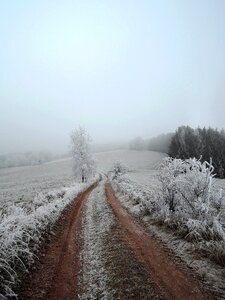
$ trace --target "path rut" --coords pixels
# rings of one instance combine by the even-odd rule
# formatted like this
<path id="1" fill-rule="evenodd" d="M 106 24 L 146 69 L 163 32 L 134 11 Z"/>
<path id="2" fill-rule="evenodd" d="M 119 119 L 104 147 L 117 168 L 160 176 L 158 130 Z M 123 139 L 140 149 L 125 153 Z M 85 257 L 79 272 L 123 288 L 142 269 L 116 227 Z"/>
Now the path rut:
<path id="1" fill-rule="evenodd" d="M 77 291 L 78 281 L 78 277 L 80 266 L 79 267 L 80 239 L 79 235 L 80 233 L 81 219 L 83 204 L 97 184 L 95 183 L 74 200 L 73 204 L 71 205 L 57 222 L 54 236 L 49 243 L 44 246 L 41 253 L 40 258 L 28 276 L 24 279 L 19 291 L 18 298 L 22 300 L 37 300 L 46 299 L 50 300 L 65 299 L 78 299 Z"/>
<path id="2" fill-rule="evenodd" d="M 52 300 L 93 299 L 132 299 L 136 300 L 143 299 L 159 299 L 206 300 L 212 298 L 192 275 L 174 262 L 160 243 L 135 220 L 122 206 L 114 194 L 111 184 L 104 179 L 99 183 L 94 184 L 78 197 L 57 222 L 55 235 L 43 249 L 41 258 L 24 281 L 19 292 L 19 299 L 39 300 L 44 299 Z"/>
<path id="3" fill-rule="evenodd" d="M 185 271 L 181 270 L 171 259 L 163 248 L 161 244 L 157 241 L 140 225 L 133 218 L 122 206 L 117 198 L 115 196 L 111 185 L 108 181 L 106 185 L 106 193 L 108 202 L 112 208 L 117 218 L 117 220 L 121 227 L 120 233 L 123 239 L 133 251 L 140 262 L 140 263 L 144 265 L 149 275 L 155 283 L 159 291 L 166 299 L 188 300 L 201 300 L 212 299 L 212 297 L 205 292 L 200 284 L 192 275 Z"/>

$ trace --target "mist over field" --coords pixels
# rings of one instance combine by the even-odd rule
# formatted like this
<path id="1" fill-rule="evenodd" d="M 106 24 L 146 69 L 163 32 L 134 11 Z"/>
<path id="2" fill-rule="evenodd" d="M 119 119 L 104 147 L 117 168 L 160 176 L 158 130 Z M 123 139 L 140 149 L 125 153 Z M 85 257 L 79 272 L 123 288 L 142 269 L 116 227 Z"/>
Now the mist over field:
<path id="1" fill-rule="evenodd" d="M 0 3 L 0 101 L 1 107 L 0 130 L 0 154 L 34 151 L 50 151 L 54 153 L 63 153 L 68 151 L 69 137 L 71 131 L 79 125 L 85 126 L 96 144 L 128 142 L 137 136 L 149 138 L 168 132 L 174 132 L 178 126 L 185 125 L 206 127 L 223 128 L 225 107 L 224 92 L 225 62 L 224 58 L 225 48 L 225 5 L 223 0 L 209 1 L 144 1 L 140 2 L 130 1 L 42 1 L 34 2 L 14 1 Z"/>

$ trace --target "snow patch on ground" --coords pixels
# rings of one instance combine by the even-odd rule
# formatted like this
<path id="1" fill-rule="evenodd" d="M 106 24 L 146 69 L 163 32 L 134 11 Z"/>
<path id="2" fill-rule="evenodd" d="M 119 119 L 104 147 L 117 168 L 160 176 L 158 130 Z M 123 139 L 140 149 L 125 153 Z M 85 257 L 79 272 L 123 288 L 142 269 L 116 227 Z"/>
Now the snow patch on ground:
<path id="1" fill-rule="evenodd" d="M 107 286 L 107 282 L 110 275 L 105 267 L 106 261 L 103 242 L 106 237 L 115 223 L 115 219 L 110 208 L 107 205 L 104 187 L 105 182 L 101 181 L 98 186 L 91 194 L 86 203 L 85 214 L 83 220 L 83 233 L 84 243 L 83 250 L 81 254 L 81 259 L 83 267 L 81 281 L 80 283 L 83 287 L 83 292 L 80 296 L 80 299 L 111 299 L 111 292 Z"/>

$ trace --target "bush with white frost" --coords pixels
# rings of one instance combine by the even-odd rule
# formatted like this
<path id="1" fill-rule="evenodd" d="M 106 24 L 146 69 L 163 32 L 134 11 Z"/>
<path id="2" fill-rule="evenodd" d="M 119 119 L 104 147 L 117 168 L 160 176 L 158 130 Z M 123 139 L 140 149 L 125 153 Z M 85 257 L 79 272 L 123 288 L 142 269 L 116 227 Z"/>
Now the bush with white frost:
<path id="1" fill-rule="evenodd" d="M 124 164 L 124 163 L 120 161 L 116 161 L 113 165 L 111 170 L 108 174 L 112 184 L 114 191 L 118 193 L 122 193 L 125 198 L 126 196 L 128 201 L 130 200 L 134 205 L 138 206 L 135 210 L 137 213 L 141 211 L 144 214 L 147 210 L 148 201 L 149 195 L 149 191 L 143 191 L 143 190 L 142 186 L 135 183 L 125 176 L 124 175 L 130 171 L 129 167 Z"/>
<path id="2" fill-rule="evenodd" d="M 195 243 L 195 245 L 201 252 L 210 257 L 222 265 L 225 265 L 225 197 L 221 190 L 217 192 L 214 187 L 214 169 L 212 163 L 202 162 L 194 158 L 184 160 L 167 157 L 160 166 L 157 177 L 158 181 L 158 185 L 145 193 L 138 188 L 127 179 L 122 176 L 116 178 L 112 178 L 113 187 L 117 190 L 130 197 L 138 198 L 138 202 L 140 206 L 140 213 L 147 210 L 152 219 L 173 229 L 180 235 L 186 239 Z"/>
<path id="3" fill-rule="evenodd" d="M 111 169 L 110 173 L 113 179 L 125 174 L 130 171 L 129 170 L 129 169 L 127 165 L 126 165 L 122 162 L 118 160 L 113 163 L 112 170 Z"/>
<path id="4" fill-rule="evenodd" d="M 17 283 L 21 274 L 27 272 L 27 268 L 34 262 L 35 254 L 39 248 L 45 234 L 50 232 L 53 226 L 67 205 L 69 205 L 76 196 L 84 190 L 96 180 L 96 178 L 85 184 L 77 184 L 71 187 L 62 189 L 44 194 L 42 193 L 38 194 L 32 203 L 29 203 L 23 207 L 13 205 L 0 211 L 1 222 L 0 220 L 0 299 L 7 299 L 8 297 L 15 296 L 13 289 Z"/>
<path id="5" fill-rule="evenodd" d="M 213 188 L 214 169 L 212 164 L 198 160 L 194 158 L 185 160 L 178 159 L 166 158 L 160 167 L 158 178 L 160 183 L 159 188 L 159 192 L 156 200 L 160 208 L 157 213 L 159 218 L 170 226 L 174 226 L 179 229 L 186 230 L 188 235 L 198 239 L 223 239 L 221 232 L 223 231 L 222 224 L 222 209 L 225 205 L 225 198 L 221 191 L 219 194 Z"/>

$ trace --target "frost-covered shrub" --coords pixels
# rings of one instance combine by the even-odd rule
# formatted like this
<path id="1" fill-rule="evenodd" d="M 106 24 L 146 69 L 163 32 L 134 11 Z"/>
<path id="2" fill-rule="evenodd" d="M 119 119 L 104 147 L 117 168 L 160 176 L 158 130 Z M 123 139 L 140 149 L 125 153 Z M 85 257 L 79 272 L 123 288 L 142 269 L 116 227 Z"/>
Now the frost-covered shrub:
<path id="1" fill-rule="evenodd" d="M 13 289 L 18 281 L 20 274 L 27 272 L 27 268 L 34 262 L 35 254 L 39 248 L 42 241 L 46 233 L 49 233 L 56 221 L 59 217 L 66 206 L 70 204 L 75 197 L 86 189 L 97 180 L 97 177 L 88 183 L 84 184 L 77 184 L 71 187 L 63 188 L 60 190 L 49 192 L 45 194 L 41 193 L 36 196 L 33 202 L 28 203 L 23 207 L 14 205 L 10 206 L 1 213 L 0 230 L 0 299 L 6 299 L 11 296 L 15 296 L 13 290 Z"/>
<path id="2" fill-rule="evenodd" d="M 150 191 L 145 190 L 144 191 L 142 186 L 134 182 L 133 182 L 123 174 L 119 172 L 115 177 L 114 173 L 110 173 L 109 177 L 114 190 L 118 195 L 119 197 L 122 196 L 125 201 L 130 202 L 134 207 L 135 205 L 135 214 L 140 215 L 138 216 L 145 215 L 148 211 L 149 199 L 151 199 L 150 195 Z"/>
<path id="3" fill-rule="evenodd" d="M 213 235 L 216 238 L 222 238 L 217 225 L 215 230 L 215 224 L 220 224 L 220 215 L 221 209 L 224 205 L 225 201 L 224 196 L 222 193 L 215 192 L 212 187 L 214 174 L 213 173 L 213 165 L 206 162 L 201 163 L 201 161 L 194 158 L 186 160 L 166 158 L 160 167 L 158 177 L 160 184 L 158 199 L 160 210 L 158 211 L 159 217 L 165 218 L 164 221 L 169 224 L 185 227 L 188 233 L 196 237 L 198 236 L 205 239 L 211 239 Z"/>
<path id="4" fill-rule="evenodd" d="M 202 163 L 198 160 L 194 159 L 183 160 L 179 159 L 166 158 L 160 168 L 158 178 L 161 184 L 161 192 L 163 196 L 163 202 L 167 205 L 169 210 L 173 212 L 178 211 L 182 214 L 187 214 L 192 217 L 197 218 L 204 214 L 208 213 L 210 203 L 212 195 L 212 189 L 211 189 L 213 174 L 213 167 L 206 162 Z"/>
<path id="5" fill-rule="evenodd" d="M 217 252 L 212 245 L 224 245 L 225 241 L 225 197 L 221 190 L 217 192 L 213 186 L 214 180 L 214 170 L 212 163 L 202 162 L 194 158 L 185 160 L 169 158 L 168 156 L 159 167 L 159 171 L 157 176 L 158 184 L 153 186 L 147 191 L 143 190 L 143 186 L 138 186 L 136 183 L 132 182 L 124 176 L 119 176 L 111 179 L 114 189 L 122 195 L 126 195 L 127 199 L 131 205 L 139 205 L 139 216 L 144 212 L 148 212 L 152 219 L 173 229 L 181 236 L 190 241 L 194 242 L 197 249 L 200 244 L 204 244 L 206 248 L 205 252 L 210 253 L 210 257 L 214 257 L 214 260 L 223 264 L 224 258 L 224 252 L 220 246 Z"/>
<path id="6" fill-rule="evenodd" d="M 166 158 L 160 167 L 158 177 L 160 184 L 158 193 L 156 193 L 156 200 L 158 204 L 158 209 L 153 214 L 153 218 L 157 219 L 168 226 L 177 230 L 177 232 L 182 234 L 186 239 L 195 243 L 195 248 L 221 265 L 225 265 L 225 252 L 223 247 L 225 243 L 225 229 L 224 225 L 225 220 L 224 216 L 225 198 L 222 191 L 216 191 L 213 187 L 214 170 L 212 163 L 202 162 L 194 158 L 185 160 L 178 159 Z"/>
<path id="7" fill-rule="evenodd" d="M 112 170 L 110 171 L 110 175 L 112 178 L 113 179 L 117 178 L 122 175 L 123 175 L 130 171 L 129 170 L 128 166 L 127 166 L 122 162 L 118 160 L 119 161 L 115 161 L 112 167 Z"/>

